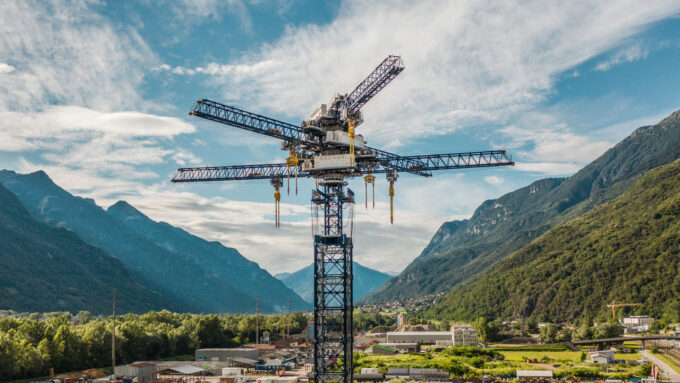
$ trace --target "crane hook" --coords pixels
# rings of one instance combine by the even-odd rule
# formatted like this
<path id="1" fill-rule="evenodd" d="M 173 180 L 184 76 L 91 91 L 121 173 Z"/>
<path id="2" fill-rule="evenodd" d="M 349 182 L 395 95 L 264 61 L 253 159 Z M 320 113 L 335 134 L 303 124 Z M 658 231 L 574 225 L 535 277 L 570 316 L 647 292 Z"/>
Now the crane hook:
<path id="1" fill-rule="evenodd" d="M 393 215 L 394 217 L 393 211 L 394 183 L 395 183 L 398 177 L 398 173 L 395 169 L 391 169 L 386 172 L 386 177 L 389 183 L 390 208 L 390 223 L 393 224 Z"/>
<path id="2" fill-rule="evenodd" d="M 287 190 L 288 196 L 290 193 L 290 168 L 295 166 L 295 194 L 298 195 L 298 181 L 297 183 L 298 175 L 298 166 L 299 160 L 295 152 L 291 149 L 289 157 L 286 158 L 287 170 Z"/>
<path id="3" fill-rule="evenodd" d="M 278 176 L 271 179 L 271 183 L 275 190 L 274 194 L 275 204 L 275 227 L 280 228 L 280 201 L 281 197 L 279 189 L 283 183 L 281 178 L 282 177 Z"/>

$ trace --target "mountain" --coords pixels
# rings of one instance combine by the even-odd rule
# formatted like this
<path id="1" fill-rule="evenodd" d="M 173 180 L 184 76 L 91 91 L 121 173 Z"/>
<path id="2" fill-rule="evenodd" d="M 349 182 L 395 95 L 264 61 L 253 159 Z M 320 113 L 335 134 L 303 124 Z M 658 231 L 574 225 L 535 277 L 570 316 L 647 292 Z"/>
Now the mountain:
<path id="1" fill-rule="evenodd" d="M 568 178 L 554 178 L 544 179 L 493 200 L 486 201 L 477 209 L 469 220 L 448 222 L 443 225 L 423 252 L 398 276 L 389 280 L 378 290 L 365 296 L 360 302 L 388 301 L 446 291 L 476 276 L 498 261 L 525 246 L 556 225 L 578 216 L 622 194 L 645 172 L 660 165 L 666 164 L 680 157 L 680 111 L 677 111 L 656 125 L 641 127 L 574 175 Z"/>
<path id="2" fill-rule="evenodd" d="M 176 251 L 160 246 L 133 230 L 129 226 L 97 206 L 93 200 L 74 196 L 59 187 L 42 171 L 24 175 L 9 171 L 0 171 L 0 183 L 14 193 L 27 209 L 32 217 L 51 226 L 67 228 L 75 233 L 82 239 L 90 244 L 98 247 L 120 260 L 127 269 L 143 277 L 142 283 L 157 291 L 161 291 L 166 299 L 173 302 L 184 311 L 201 312 L 253 312 L 255 305 L 255 296 L 243 292 L 242 278 L 225 279 L 217 277 L 214 272 L 206 272 L 205 268 L 196 259 L 206 256 L 200 253 L 192 253 Z M 281 311 L 282 303 L 264 298 L 259 308 L 264 312 L 272 312 Z M 213 264 L 215 271 L 230 266 L 217 263 Z M 294 297 L 294 293 L 290 290 L 289 294 Z"/>
<path id="3" fill-rule="evenodd" d="M 86 243 L 69 230 L 51 227 L 32 218 L 14 194 L 0 184 L 0 270 L 0 308 L 29 312 L 66 311 L 75 312 L 85 310 L 98 314 L 110 313 L 112 288 L 116 288 L 119 301 L 119 310 L 123 312 L 142 312 L 164 308 L 176 309 L 174 303 L 165 299 L 162 295 L 149 289 L 136 281 L 137 277 L 128 271 L 121 262 L 98 248 Z"/>
<path id="4" fill-rule="evenodd" d="M 549 322 L 570 321 L 587 313 L 599 314 L 603 319 L 610 314 L 606 304 L 614 300 L 622 302 L 639 302 L 643 305 L 633 311 L 660 318 L 665 312 L 674 322 L 680 318 L 680 159 L 670 164 L 649 171 L 621 196 L 583 215 L 553 228 L 532 243 L 500 262 L 473 282 L 456 288 L 431 310 L 429 314 L 460 320 L 472 320 L 482 316 L 489 318 L 531 318 Z"/>
<path id="5" fill-rule="evenodd" d="M 353 261 L 353 276 L 354 274 L 353 287 L 354 301 L 356 301 L 366 294 L 377 289 L 386 281 L 390 278 L 390 275 L 361 265 Z M 313 264 L 292 273 L 281 273 L 276 275 L 284 284 L 294 291 L 309 303 L 313 303 Z"/>
<path id="6" fill-rule="evenodd" d="M 269 302 L 277 311 L 282 312 L 287 309 L 288 299 L 292 310 L 311 310 L 311 306 L 278 279 L 259 267 L 257 263 L 248 260 L 235 249 L 227 247 L 218 242 L 210 242 L 164 222 L 156 222 L 150 219 L 125 201 L 120 201 L 107 209 L 107 213 L 146 239 L 166 250 L 184 255 L 203 269 L 205 274 L 215 278 L 238 282 L 233 284 L 235 289 L 250 296 L 259 295 L 263 304 Z"/>

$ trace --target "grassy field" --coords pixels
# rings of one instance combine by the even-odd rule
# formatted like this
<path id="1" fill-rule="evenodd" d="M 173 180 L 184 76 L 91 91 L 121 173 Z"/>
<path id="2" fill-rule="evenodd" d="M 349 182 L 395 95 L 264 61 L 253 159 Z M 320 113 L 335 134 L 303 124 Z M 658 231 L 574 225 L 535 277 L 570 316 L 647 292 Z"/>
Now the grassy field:
<path id="1" fill-rule="evenodd" d="M 498 351 L 504 355 L 506 360 L 523 362 L 529 359 L 536 359 L 540 361 L 545 361 L 551 363 L 568 361 L 575 362 L 580 362 L 581 352 L 579 351 L 573 352 L 575 351 Z"/>
<path id="2" fill-rule="evenodd" d="M 529 345 L 522 347 L 503 347 L 499 350 L 494 348 L 480 349 L 469 349 L 461 351 L 454 351 L 447 349 L 440 352 L 432 351 L 425 353 L 418 353 L 395 355 L 374 355 L 358 354 L 355 358 L 355 368 L 357 372 L 363 367 L 379 367 L 382 373 L 386 373 L 389 367 L 440 368 L 455 377 L 470 378 L 488 375 L 507 377 L 515 377 L 515 370 L 548 369 L 553 370 L 556 377 L 576 376 L 586 378 L 629 378 L 641 371 L 639 365 L 629 364 L 603 365 L 593 364 L 581 361 L 581 351 L 570 351 L 561 346 L 546 346 Z M 634 354 L 622 354 L 620 359 L 635 360 L 641 356 L 635 352 Z M 539 363 L 527 363 L 526 359 L 536 359 Z"/>

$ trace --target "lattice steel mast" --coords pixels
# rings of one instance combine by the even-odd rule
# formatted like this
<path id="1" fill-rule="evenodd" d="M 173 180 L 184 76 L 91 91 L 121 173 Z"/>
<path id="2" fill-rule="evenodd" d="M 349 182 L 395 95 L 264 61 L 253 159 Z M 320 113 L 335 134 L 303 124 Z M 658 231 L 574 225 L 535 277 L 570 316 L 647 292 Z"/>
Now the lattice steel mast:
<path id="1" fill-rule="evenodd" d="M 343 205 L 350 205 L 349 213 L 355 201 L 354 194 L 347 186 L 347 179 L 364 175 L 365 183 L 374 183 L 374 174 L 385 173 L 390 186 L 390 209 L 392 210 L 393 187 L 400 171 L 430 178 L 433 170 L 458 169 L 514 165 L 503 150 L 459 153 L 401 156 L 367 146 L 362 136 L 355 133 L 355 128 L 363 122 L 361 108 L 400 73 L 405 69 L 401 57 L 391 55 L 381 62 L 369 76 L 347 95 L 336 94 L 329 104 L 323 104 L 313 112 L 310 119 L 297 126 L 205 99 L 197 101 L 189 115 L 199 117 L 283 140 L 281 148 L 289 153 L 285 163 L 189 168 L 180 168 L 171 182 L 228 181 L 254 179 L 269 179 L 275 188 L 276 212 L 275 223 L 279 224 L 278 207 L 283 179 L 295 176 L 297 189 L 297 177 L 308 177 L 317 179 L 317 187 L 312 193 L 312 201 L 317 217 L 319 210 L 323 210 L 323 223 L 316 226 L 314 238 L 314 377 L 316 382 L 334 381 L 353 383 L 353 329 L 352 315 L 353 309 L 352 230 L 347 231 L 343 226 Z"/>

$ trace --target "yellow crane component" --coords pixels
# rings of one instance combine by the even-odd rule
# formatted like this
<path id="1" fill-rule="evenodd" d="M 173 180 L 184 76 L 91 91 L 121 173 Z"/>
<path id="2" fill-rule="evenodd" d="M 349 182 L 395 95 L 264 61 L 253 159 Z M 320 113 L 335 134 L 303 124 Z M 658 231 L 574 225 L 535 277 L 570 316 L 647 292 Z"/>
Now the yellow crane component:
<path id="1" fill-rule="evenodd" d="M 394 189 L 393 187 L 394 181 L 390 181 L 389 191 L 390 201 L 390 223 L 393 224 L 393 205 Z"/>
<path id="2" fill-rule="evenodd" d="M 275 225 L 277 228 L 280 227 L 280 198 L 281 198 L 279 190 L 279 186 L 275 186 L 275 191 L 274 195 L 275 201 Z"/>
<path id="3" fill-rule="evenodd" d="M 375 208 L 375 185 L 374 180 L 375 182 L 376 177 L 370 174 L 368 174 L 364 176 L 365 184 L 365 207 L 367 210 L 367 198 L 368 184 L 372 184 L 372 198 L 373 208 Z"/>
<path id="4" fill-rule="evenodd" d="M 348 124 L 349 146 L 350 162 L 350 166 L 354 167 L 355 165 L 354 145 L 355 137 L 355 122 L 353 119 L 349 119 Z"/>
<path id="5" fill-rule="evenodd" d="M 288 196 L 290 193 L 290 168 L 293 167 L 295 168 L 295 194 L 298 195 L 298 166 L 299 160 L 295 152 L 291 150 L 289 157 L 286 158 L 287 170 L 287 190 Z"/>
<path id="6" fill-rule="evenodd" d="M 616 307 L 621 307 L 636 306 L 640 306 L 643 304 L 639 303 L 617 303 L 616 301 L 612 301 L 612 303 L 606 306 L 612 308 L 612 318 L 615 322 L 616 318 L 616 314 L 615 313 Z"/>

